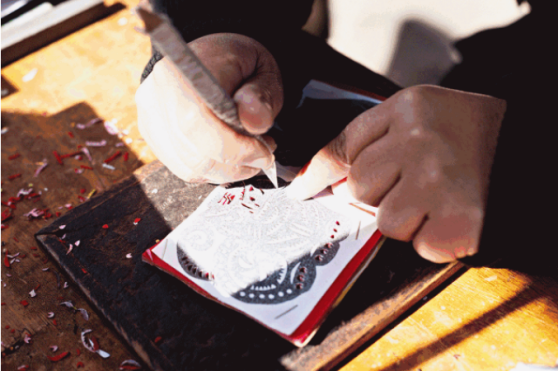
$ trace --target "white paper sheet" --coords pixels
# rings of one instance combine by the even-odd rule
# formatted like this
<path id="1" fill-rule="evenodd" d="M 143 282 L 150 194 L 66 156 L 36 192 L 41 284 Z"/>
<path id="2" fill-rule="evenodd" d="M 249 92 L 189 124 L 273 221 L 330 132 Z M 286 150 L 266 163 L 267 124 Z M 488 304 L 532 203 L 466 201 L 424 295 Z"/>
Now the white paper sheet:
<path id="1" fill-rule="evenodd" d="M 152 252 L 218 300 L 245 313 L 271 328 L 286 335 L 292 334 L 307 316 L 347 264 L 363 246 L 377 229 L 376 218 L 372 214 L 364 212 L 325 192 L 310 200 L 302 202 L 292 200 L 286 197 L 283 189 L 262 190 L 249 186 L 239 188 L 227 189 L 218 187 L 210 194 L 198 209 L 159 244 Z"/>

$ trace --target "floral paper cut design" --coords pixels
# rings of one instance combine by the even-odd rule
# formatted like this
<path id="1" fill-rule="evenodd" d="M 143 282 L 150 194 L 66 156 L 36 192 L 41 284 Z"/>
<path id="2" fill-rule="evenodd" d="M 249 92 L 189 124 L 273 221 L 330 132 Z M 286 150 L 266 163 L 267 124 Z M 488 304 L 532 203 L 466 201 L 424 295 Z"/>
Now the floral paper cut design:
<path id="1" fill-rule="evenodd" d="M 300 202 L 289 199 L 282 189 L 261 190 L 252 186 L 227 189 L 224 195 L 214 194 L 199 210 L 191 224 L 180 232 L 177 244 L 177 258 L 182 268 L 189 276 L 210 281 L 220 293 L 246 303 L 263 304 L 275 304 L 291 300 L 310 289 L 315 281 L 317 268 L 331 262 L 340 248 L 340 241 L 347 239 L 349 228 L 354 222 L 351 218 L 331 210 L 315 199 Z"/>

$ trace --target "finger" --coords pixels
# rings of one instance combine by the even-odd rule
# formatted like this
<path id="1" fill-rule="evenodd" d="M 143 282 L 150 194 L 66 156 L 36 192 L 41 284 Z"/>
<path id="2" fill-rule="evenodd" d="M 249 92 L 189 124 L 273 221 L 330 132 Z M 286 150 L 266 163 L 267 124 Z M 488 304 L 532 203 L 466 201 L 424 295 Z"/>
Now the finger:
<path id="1" fill-rule="evenodd" d="M 169 130 L 166 124 L 171 120 L 167 116 L 167 111 L 161 107 L 160 96 L 151 94 L 156 87 L 156 74 L 151 74 L 138 89 L 135 96 L 138 114 L 138 126 L 140 133 L 156 157 L 181 179 L 188 180 L 194 175 L 192 167 L 188 167 L 183 164 L 177 155 L 183 152 L 191 159 L 192 164 L 201 163 L 203 160 L 194 148 L 185 143 L 181 150 L 176 149 L 170 141 Z"/>
<path id="2" fill-rule="evenodd" d="M 427 213 L 425 201 L 419 196 L 417 188 L 410 186 L 406 179 L 402 179 L 392 188 L 380 203 L 377 215 L 377 220 L 379 229 L 385 236 L 402 241 L 410 241 L 415 235 L 417 231 L 421 226 Z"/>
<path id="3" fill-rule="evenodd" d="M 168 128 L 152 125 L 146 120 L 147 116 L 139 108 L 138 123 L 141 134 L 156 156 L 169 170 L 180 178 L 188 182 L 221 183 L 233 182 L 250 178 L 259 173 L 259 169 L 243 166 L 229 165 L 217 162 L 211 158 L 203 157 L 180 141 L 178 136 L 169 135 Z"/>
<path id="4" fill-rule="evenodd" d="M 354 197 L 364 203 L 377 207 L 383 198 L 398 181 L 400 176 L 401 166 L 398 160 L 398 153 L 396 148 L 389 137 L 384 138 L 364 149 L 357 157 L 353 163 L 348 176 L 348 188 Z"/>
<path id="5" fill-rule="evenodd" d="M 332 192 L 336 197 L 345 202 L 350 203 L 361 203 L 356 199 L 354 198 L 349 189 L 347 185 L 347 178 L 345 178 L 331 185 L 332 191 Z"/>
<path id="6" fill-rule="evenodd" d="M 175 135 L 166 135 L 167 142 L 171 142 L 171 146 L 166 146 L 166 148 L 175 148 L 174 155 L 171 159 L 167 159 L 168 162 L 178 162 L 183 168 L 187 168 L 191 170 L 191 174 L 189 182 L 193 182 L 201 176 L 203 179 L 199 182 L 222 183 L 233 182 L 250 178 L 254 176 L 260 172 L 260 168 L 256 168 L 245 166 L 241 166 L 234 164 L 227 164 L 221 163 L 211 158 L 205 156 L 201 156 L 194 152 L 188 149 L 185 143 L 181 140 L 181 136 Z"/>
<path id="7" fill-rule="evenodd" d="M 230 183 L 248 179 L 257 175 L 262 170 L 245 166 L 228 165 L 216 162 L 210 159 L 212 163 L 210 167 L 205 172 L 203 178 L 207 180 L 201 182 L 207 182 L 217 184 Z"/>
<path id="8" fill-rule="evenodd" d="M 483 214 L 481 210 L 476 208 L 466 208 L 458 210 L 448 210 L 443 213 L 436 212 L 429 215 L 424 225 L 422 226 L 414 239 L 414 246 L 419 255 L 428 260 L 437 263 L 443 263 L 452 261 L 466 256 L 475 254 L 478 250 L 479 242 L 482 230 Z"/>
<path id="9" fill-rule="evenodd" d="M 238 106 L 239 117 L 243 125 L 250 133 L 263 134 L 273 125 L 273 120 L 281 110 L 283 103 L 283 87 L 279 68 L 275 60 L 266 48 L 256 41 L 241 35 L 217 35 L 209 35 L 189 44 L 208 69 L 216 78 L 225 91 L 232 96 Z M 222 52 L 225 47 L 228 53 Z M 224 40 L 227 45 L 222 47 Z"/>
<path id="10" fill-rule="evenodd" d="M 301 173 L 287 188 L 286 194 L 295 200 L 304 200 L 316 194 L 328 186 L 339 181 L 348 175 L 353 162 L 362 150 L 371 143 L 376 141 L 387 133 L 389 123 L 387 119 L 386 109 L 381 109 L 381 105 L 362 114 L 355 119 L 333 140 L 312 159 L 305 172 Z"/>
<path id="11" fill-rule="evenodd" d="M 389 105 L 382 104 L 366 111 L 353 120 L 343 131 L 344 147 L 346 151 L 346 157 L 351 164 L 363 150 L 371 144 L 383 138 L 388 131 L 390 122 L 388 116 L 390 109 Z"/>
<path id="12" fill-rule="evenodd" d="M 238 165 L 244 165 L 256 168 L 268 168 L 275 159 L 266 146 L 257 139 L 239 134 L 219 120 L 191 89 L 185 80 L 172 63 L 165 59 L 154 67 L 154 71 L 148 76 L 143 85 L 153 76 L 152 83 L 148 84 L 155 92 L 164 90 L 164 94 L 151 95 L 151 100 L 144 100 L 144 103 L 153 107 L 153 113 L 160 114 L 164 111 L 167 119 L 163 121 L 162 117 L 154 117 L 152 122 L 157 128 L 168 127 L 173 136 L 169 137 L 193 149 L 202 157 L 208 157 L 220 163 Z M 153 101 L 158 100 L 157 106 Z"/>
<path id="13" fill-rule="evenodd" d="M 240 86 L 243 81 L 251 76 L 255 70 L 255 66 L 257 66 L 258 52 L 250 38 L 240 35 L 211 34 L 197 39 L 187 44 L 208 70 L 216 79 L 220 85 L 228 94 L 232 95 L 236 88 Z"/>
<path id="14" fill-rule="evenodd" d="M 160 107 L 165 107 L 168 116 L 171 120 L 163 124 L 172 127 L 175 136 L 180 137 L 180 141 L 194 148 L 200 155 L 211 158 L 220 163 L 250 166 L 256 168 L 268 168 L 275 159 L 266 146 L 257 139 L 239 134 L 216 117 L 196 94 L 182 75 L 170 61 L 165 59 L 154 67 L 155 76 L 158 78 L 157 87 L 160 91 L 163 88 L 168 89 L 165 93 L 165 102 L 161 102 Z M 153 123 L 161 123 L 161 120 L 157 120 Z"/>
<path id="15" fill-rule="evenodd" d="M 279 79 L 279 75 L 269 74 L 258 74 L 236 91 L 233 98 L 237 104 L 239 114 L 239 118 L 244 128 L 249 132 L 253 134 L 265 134 L 272 126 L 275 118 L 282 108 L 283 102 L 283 91 Z"/>
<path id="16" fill-rule="evenodd" d="M 335 144 L 331 144 L 320 150 L 306 166 L 300 171 L 298 175 L 286 189 L 285 193 L 289 197 L 296 200 L 305 200 L 315 195 L 321 191 L 326 187 L 341 180 L 346 177 L 349 172 L 350 166 L 342 160 L 336 155 Z"/>

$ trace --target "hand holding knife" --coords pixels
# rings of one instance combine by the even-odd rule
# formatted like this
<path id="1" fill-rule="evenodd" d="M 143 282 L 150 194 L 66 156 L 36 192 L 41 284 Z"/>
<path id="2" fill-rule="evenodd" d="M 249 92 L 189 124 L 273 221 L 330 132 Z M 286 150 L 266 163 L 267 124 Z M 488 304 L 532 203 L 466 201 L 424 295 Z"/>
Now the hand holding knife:
<path id="1" fill-rule="evenodd" d="M 202 63 L 184 41 L 179 33 L 164 16 L 153 13 L 139 5 L 135 11 L 145 24 L 145 30 L 151 37 L 153 45 L 174 64 L 191 85 L 210 110 L 221 120 L 238 133 L 258 140 L 272 153 L 271 149 L 261 136 L 252 134 L 243 127 L 239 119 L 237 107 L 235 103 L 210 72 Z M 278 185 L 276 165 L 274 161 L 269 169 L 261 169 L 267 176 L 277 189 Z"/>

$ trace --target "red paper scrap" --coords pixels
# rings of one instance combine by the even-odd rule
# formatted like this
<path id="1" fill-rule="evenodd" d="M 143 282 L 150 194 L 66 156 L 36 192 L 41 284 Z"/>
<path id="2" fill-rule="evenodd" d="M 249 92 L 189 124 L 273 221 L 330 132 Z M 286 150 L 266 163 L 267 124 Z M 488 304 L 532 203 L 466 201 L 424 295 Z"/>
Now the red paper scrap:
<path id="1" fill-rule="evenodd" d="M 60 165 L 63 165 L 63 162 L 61 157 L 55 149 L 53 152 L 53 154 L 55 157 L 57 161 Z"/>
<path id="2" fill-rule="evenodd" d="M 113 155 L 108 158 L 104 160 L 104 163 L 108 164 L 109 163 L 121 155 L 121 151 L 119 150 L 113 154 Z"/>
<path id="3" fill-rule="evenodd" d="M 69 355 L 69 352 L 66 351 L 56 356 L 47 356 L 52 362 L 56 362 L 59 361 Z"/>

